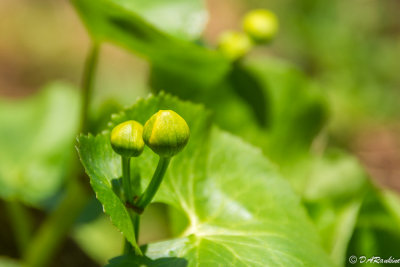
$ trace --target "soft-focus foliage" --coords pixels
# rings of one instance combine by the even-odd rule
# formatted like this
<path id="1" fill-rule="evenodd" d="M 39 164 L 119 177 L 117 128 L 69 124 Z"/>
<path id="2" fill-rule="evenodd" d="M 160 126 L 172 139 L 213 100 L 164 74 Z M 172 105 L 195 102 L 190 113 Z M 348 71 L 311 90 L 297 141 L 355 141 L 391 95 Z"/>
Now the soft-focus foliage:
<path id="1" fill-rule="evenodd" d="M 7 199 L 16 199 L 31 205 L 43 205 L 46 200 L 57 192 L 64 180 L 71 173 L 70 164 L 73 151 L 73 144 L 79 125 L 79 98 L 76 90 L 65 84 L 55 83 L 47 87 L 39 94 L 26 100 L 9 102 L 1 99 L 0 108 L 0 152 L 0 197 Z"/>

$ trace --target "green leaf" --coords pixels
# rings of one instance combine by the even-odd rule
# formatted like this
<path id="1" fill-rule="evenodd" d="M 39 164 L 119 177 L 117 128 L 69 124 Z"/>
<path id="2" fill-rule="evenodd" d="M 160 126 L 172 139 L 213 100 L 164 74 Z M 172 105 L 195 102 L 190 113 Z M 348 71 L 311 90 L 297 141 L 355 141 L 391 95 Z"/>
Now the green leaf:
<path id="1" fill-rule="evenodd" d="M 17 199 L 31 205 L 39 205 L 57 191 L 65 178 L 69 173 L 68 167 L 74 151 L 73 147 L 74 137 L 78 129 L 79 119 L 79 93 L 66 84 L 56 83 L 47 87 L 37 95 L 27 99 L 15 101 L 7 100 L 0 100 L 0 144 L 0 197 L 7 199 Z"/>
<path id="2" fill-rule="evenodd" d="M 208 16 L 204 1 L 200 0 L 160 0 L 144 1 L 114 0 L 114 2 L 137 14 L 139 14 L 147 21 L 161 30 L 170 34 L 181 38 L 194 40 L 200 36 L 206 25 Z"/>
<path id="3" fill-rule="evenodd" d="M 159 68 L 168 70 L 171 75 L 193 82 L 201 84 L 205 86 L 209 86 L 218 82 L 227 71 L 229 66 L 228 62 L 222 55 L 215 51 L 200 46 L 190 42 L 178 39 L 159 30 L 139 16 L 141 9 L 145 9 L 146 4 L 138 4 L 138 9 L 133 8 L 134 3 L 120 0 L 72 0 L 93 38 L 95 42 L 108 41 L 130 50 L 143 56 L 149 60 L 151 64 Z M 181 0 L 179 5 L 186 10 L 184 6 L 190 4 Z M 150 1 L 141 1 L 145 3 Z M 209 71 L 212 67 L 213 71 Z"/>
<path id="4" fill-rule="evenodd" d="M 153 260 L 164 258 L 184 258 L 190 266 L 244 266 L 248 265 L 257 266 L 273 265 L 294 266 L 333 266 L 319 243 L 318 236 L 308 219 L 298 197 L 292 192 L 288 183 L 278 175 L 271 164 L 265 159 L 260 151 L 237 138 L 216 128 L 211 125 L 209 113 L 200 106 L 180 101 L 164 94 L 138 101 L 136 105 L 114 117 L 110 127 L 125 120 L 133 119 L 143 123 L 153 114 L 160 109 L 172 109 L 182 116 L 187 122 L 191 130 L 191 138 L 187 146 L 181 153 L 174 157 L 154 201 L 166 203 L 181 212 L 189 220 L 186 229 L 179 235 L 170 240 L 149 244 L 146 249 L 146 256 Z M 81 136 L 79 140 L 79 150 L 81 158 L 97 196 L 112 220 L 128 239 L 132 239 L 133 228 L 129 221 L 126 208 L 112 191 L 112 180 L 121 176 L 120 157 L 113 152 L 109 143 L 109 130 L 97 136 Z M 156 155 L 147 147 L 142 156 L 134 160 L 131 169 L 141 175 L 144 186 L 148 183 L 157 161 Z M 124 258 L 120 261 L 128 261 L 134 266 L 136 259 Z"/>

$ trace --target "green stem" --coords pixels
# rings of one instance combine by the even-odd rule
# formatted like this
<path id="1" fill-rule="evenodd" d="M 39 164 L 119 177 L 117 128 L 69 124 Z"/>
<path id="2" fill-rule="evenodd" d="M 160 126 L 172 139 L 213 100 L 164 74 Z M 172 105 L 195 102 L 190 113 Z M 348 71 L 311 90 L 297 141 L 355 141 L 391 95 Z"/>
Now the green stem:
<path id="1" fill-rule="evenodd" d="M 139 229 L 140 219 L 140 215 L 135 212 L 131 210 L 129 211 L 130 213 L 131 219 L 133 223 L 134 227 L 135 236 L 137 247 L 135 251 L 136 255 L 142 256 L 143 255 L 141 249 L 140 251 L 139 242 Z"/>
<path id="2" fill-rule="evenodd" d="M 152 179 L 150 183 L 143 194 L 139 197 L 138 201 L 135 204 L 135 206 L 142 210 L 150 203 L 157 191 L 163 179 L 163 177 L 168 167 L 171 158 L 161 157 L 160 156 L 159 161 L 157 167 L 153 175 Z"/>
<path id="3" fill-rule="evenodd" d="M 99 53 L 99 43 L 93 43 L 85 61 L 85 63 L 82 84 L 82 99 L 81 122 L 81 132 L 86 133 L 88 130 L 88 114 L 89 110 L 90 102 L 92 95 L 96 73 L 97 66 Z"/>
<path id="4" fill-rule="evenodd" d="M 122 156 L 122 178 L 125 201 L 129 203 L 133 203 L 133 197 L 131 179 L 130 163 L 131 159 L 130 157 L 126 157 Z M 124 250 L 124 254 L 126 254 L 130 253 L 134 251 L 137 255 L 142 255 L 142 251 L 141 253 L 139 246 L 138 248 L 139 226 L 139 219 L 140 221 L 139 215 L 134 212 L 130 210 L 129 209 L 129 214 L 132 222 L 134 226 L 135 237 L 136 241 L 136 246 L 134 247 L 128 242 L 130 241 L 125 240 Z"/>
<path id="5" fill-rule="evenodd" d="M 138 245 L 139 239 L 139 231 L 140 215 L 135 212 L 131 210 L 128 210 L 131 220 L 134 226 L 135 237 L 136 241 L 136 245 L 134 248 L 129 241 L 125 239 L 124 244 L 123 252 L 124 254 L 128 254 L 133 252 L 137 255 L 142 256 L 143 254 Z"/>
<path id="6" fill-rule="evenodd" d="M 132 188 L 131 183 L 130 166 L 130 162 L 131 158 L 129 157 L 122 156 L 122 174 L 123 172 L 122 179 L 123 187 L 125 199 L 126 202 L 132 203 L 133 201 Z"/>
<path id="7" fill-rule="evenodd" d="M 31 228 L 32 219 L 25 207 L 16 201 L 6 201 L 6 208 L 11 222 L 11 226 L 13 230 L 15 236 L 19 251 L 22 255 L 24 253 L 29 243 L 30 237 L 31 237 L 32 227 Z"/>
<path id="8" fill-rule="evenodd" d="M 74 180 L 72 180 L 67 188 L 66 195 L 57 208 L 46 220 L 41 226 L 33 240 L 29 244 L 28 250 L 24 256 L 24 266 L 35 267 L 40 267 L 47 266 L 55 253 L 58 249 L 73 224 L 87 202 L 88 200 L 88 195 L 81 184 L 79 184 Z"/>
<path id="9" fill-rule="evenodd" d="M 140 215 L 134 212 L 133 217 L 133 221 L 135 233 L 135 237 L 136 237 L 137 244 L 139 244 L 139 238 L 140 222 Z"/>

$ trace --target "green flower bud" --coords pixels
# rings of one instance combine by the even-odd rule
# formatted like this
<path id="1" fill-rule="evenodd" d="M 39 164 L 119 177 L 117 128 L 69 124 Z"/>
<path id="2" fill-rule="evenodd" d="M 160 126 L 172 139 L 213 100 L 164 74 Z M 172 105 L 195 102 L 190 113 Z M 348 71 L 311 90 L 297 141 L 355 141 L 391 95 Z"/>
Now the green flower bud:
<path id="1" fill-rule="evenodd" d="M 262 9 L 259 9 L 248 12 L 243 19 L 243 28 L 246 33 L 256 42 L 265 42 L 269 41 L 274 38 L 277 33 L 278 29 L 278 22 L 277 18 L 274 13 L 268 10 Z"/>
<path id="2" fill-rule="evenodd" d="M 143 130 L 143 126 L 139 123 L 133 120 L 129 120 L 120 124 L 113 128 L 110 139 L 112 147 L 114 151 L 122 156 L 129 157 L 137 157 L 142 153 L 144 148 L 144 144 L 142 136 Z"/>
<path id="3" fill-rule="evenodd" d="M 171 110 L 160 110 L 155 114 L 146 122 L 144 126 L 143 137 L 145 143 L 157 154 L 161 157 L 172 157 L 183 149 L 187 143 L 189 138 L 190 134 L 189 128 L 185 120 L 175 112 Z"/>
<path id="4" fill-rule="evenodd" d="M 240 58 L 247 54 L 252 48 L 252 43 L 249 37 L 245 34 L 240 32 L 232 31 L 228 31 L 223 33 L 219 39 L 218 46 L 219 50 L 228 58 L 232 60 L 235 60 Z"/>

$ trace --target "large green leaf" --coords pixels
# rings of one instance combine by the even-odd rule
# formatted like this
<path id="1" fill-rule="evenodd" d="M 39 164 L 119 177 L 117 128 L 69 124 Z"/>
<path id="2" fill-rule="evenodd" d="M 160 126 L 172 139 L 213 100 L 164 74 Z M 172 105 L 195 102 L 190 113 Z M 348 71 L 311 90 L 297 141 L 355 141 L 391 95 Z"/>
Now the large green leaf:
<path id="1" fill-rule="evenodd" d="M 173 159 L 155 200 L 170 205 L 187 218 L 188 223 L 184 231 L 170 240 L 149 244 L 146 249 L 146 256 L 153 260 L 168 257 L 167 261 L 177 258 L 184 258 L 190 266 L 330 266 L 331 262 L 321 247 L 315 230 L 308 220 L 298 197 L 292 192 L 288 183 L 278 175 L 271 164 L 263 156 L 261 151 L 245 143 L 239 139 L 212 126 L 209 117 L 209 113 L 200 106 L 180 101 L 164 94 L 138 101 L 136 105 L 114 117 L 110 127 L 125 120 L 134 119 L 143 123 L 154 113 L 160 109 L 173 109 L 187 121 L 191 131 L 191 138 L 186 148 Z M 112 190 L 113 180 L 121 176 L 120 157 L 113 152 L 109 143 L 109 130 L 97 136 L 81 136 L 79 140 L 79 150 L 82 162 L 90 177 L 93 188 L 111 219 L 130 241 L 133 237 L 133 227 L 129 219 L 127 209 Z M 134 160 L 131 169 L 142 176 L 144 187 L 156 166 L 157 158 L 151 150 L 146 148 L 142 156 Z M 117 260 L 133 264 L 140 259 L 124 259 Z M 173 220 L 169 224 L 181 224 Z"/>
<path id="2" fill-rule="evenodd" d="M 58 83 L 49 86 L 37 95 L 28 99 L 15 101 L 0 99 L 0 197 L 7 199 L 17 199 L 32 205 L 38 205 L 56 192 L 59 188 L 64 178 L 69 174 L 68 165 L 72 155 L 74 138 L 78 129 L 79 105 L 78 92 L 67 85 Z"/>
<path id="3" fill-rule="evenodd" d="M 142 9 L 146 9 L 149 1 L 141 1 L 143 4 L 119 0 L 72 0 L 93 38 L 96 42 L 105 41 L 109 41 L 126 48 L 143 56 L 149 60 L 151 64 L 160 68 L 168 70 L 170 74 L 189 81 L 209 86 L 216 83 L 227 72 L 229 65 L 227 60 L 219 53 L 188 41 L 181 40 L 165 33 L 159 30 L 139 16 Z M 185 5 L 189 5 L 189 1 L 176 1 L 179 6 L 186 10 Z M 155 20 L 161 18 L 152 18 Z"/>

